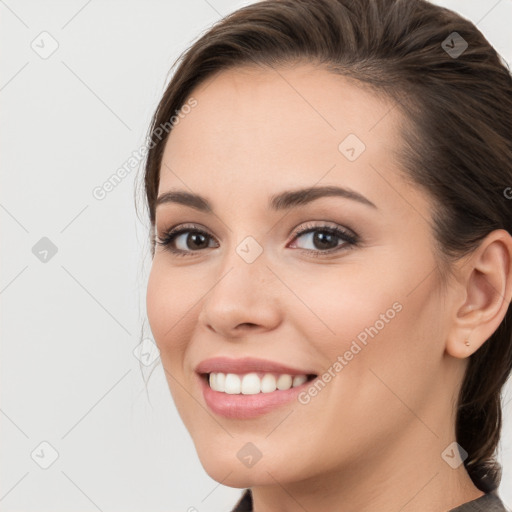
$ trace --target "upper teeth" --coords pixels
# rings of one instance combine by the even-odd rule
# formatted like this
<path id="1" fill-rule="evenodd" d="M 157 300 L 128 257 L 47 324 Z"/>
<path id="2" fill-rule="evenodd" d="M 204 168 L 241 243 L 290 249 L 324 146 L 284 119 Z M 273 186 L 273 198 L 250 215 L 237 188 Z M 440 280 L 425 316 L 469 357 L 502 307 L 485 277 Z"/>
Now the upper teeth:
<path id="1" fill-rule="evenodd" d="M 257 394 L 261 392 L 268 393 L 275 391 L 277 389 L 286 390 L 300 385 L 307 381 L 307 375 L 300 375 L 292 376 L 288 374 L 280 374 L 277 379 L 273 374 L 265 374 L 261 380 L 257 373 L 251 373 L 240 375 L 230 373 L 226 374 L 222 373 L 209 373 L 209 383 L 211 388 L 216 391 L 224 392 L 230 394 Z"/>

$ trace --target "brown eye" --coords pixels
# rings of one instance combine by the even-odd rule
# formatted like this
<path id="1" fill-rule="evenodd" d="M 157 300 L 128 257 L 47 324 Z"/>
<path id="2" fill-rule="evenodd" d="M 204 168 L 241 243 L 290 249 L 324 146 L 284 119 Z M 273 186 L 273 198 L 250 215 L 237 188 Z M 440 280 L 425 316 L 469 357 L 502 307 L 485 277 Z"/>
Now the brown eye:
<path id="1" fill-rule="evenodd" d="M 325 225 L 317 226 L 311 225 L 300 231 L 294 234 L 294 247 L 297 246 L 296 240 L 303 238 L 310 247 L 298 247 L 302 250 L 315 256 L 331 254 L 348 246 L 355 246 L 358 242 L 358 236 L 339 228 Z M 163 235 L 157 238 L 156 243 L 164 247 L 164 249 L 178 256 L 193 256 L 205 249 L 219 246 L 211 243 L 215 239 L 207 232 L 192 225 L 193 226 L 183 226 L 166 231 Z"/>
<path id="2" fill-rule="evenodd" d="M 197 252 L 203 249 L 210 247 L 209 241 L 214 239 L 209 234 L 202 230 L 195 228 L 190 228 L 182 227 L 179 229 L 175 229 L 165 232 L 163 236 L 157 238 L 156 243 L 162 246 L 174 254 L 179 255 L 185 255 L 188 253 Z"/>
<path id="3" fill-rule="evenodd" d="M 337 227 L 325 226 L 311 226 L 296 233 L 294 237 L 294 241 L 303 238 L 310 247 L 298 247 L 310 253 L 314 253 L 318 255 L 335 252 L 343 247 L 356 245 L 358 241 L 357 237 Z M 296 241 L 293 246 L 297 246 Z"/>

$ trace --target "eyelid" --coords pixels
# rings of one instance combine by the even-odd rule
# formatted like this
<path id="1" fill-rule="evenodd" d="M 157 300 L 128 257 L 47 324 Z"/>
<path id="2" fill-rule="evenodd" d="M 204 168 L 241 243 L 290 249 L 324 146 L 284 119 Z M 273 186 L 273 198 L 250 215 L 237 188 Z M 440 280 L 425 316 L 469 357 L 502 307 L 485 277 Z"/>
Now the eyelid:
<path id="1" fill-rule="evenodd" d="M 331 221 L 308 221 L 306 225 L 302 224 L 293 231 L 291 243 L 298 238 L 312 232 L 319 231 L 329 232 L 341 240 L 340 244 L 333 248 L 319 250 L 298 248 L 298 250 L 309 255 L 318 256 L 328 256 L 333 255 L 343 249 L 349 249 L 359 244 L 359 236 L 353 230 L 337 224 Z M 179 223 L 163 230 L 163 236 L 156 235 L 155 239 L 155 243 L 161 245 L 166 250 L 177 256 L 189 256 L 193 257 L 201 254 L 205 250 L 188 250 L 174 249 L 171 245 L 178 237 L 188 232 L 192 232 L 201 234 L 218 243 L 215 236 L 210 233 L 209 230 L 196 223 Z"/>
<path id="2" fill-rule="evenodd" d="M 331 221 L 321 221 L 311 221 L 304 223 L 300 224 L 299 227 L 295 228 L 292 235 L 295 239 L 298 235 L 302 235 L 310 231 L 316 230 L 320 230 L 323 228 L 330 229 L 336 231 L 341 231 L 345 235 L 357 239 L 358 235 L 350 229 L 346 227 L 342 226 Z"/>
<path id="3" fill-rule="evenodd" d="M 331 225 L 329 221 L 316 221 L 322 223 L 318 225 L 311 222 L 295 230 L 293 234 L 292 243 L 296 243 L 296 240 L 310 233 L 319 232 L 329 233 L 341 240 L 341 243 L 333 248 L 321 250 L 305 249 L 299 247 L 298 250 L 315 257 L 321 257 L 336 256 L 338 252 L 345 250 L 349 250 L 360 244 L 360 237 L 352 230 L 337 224 Z"/>
<path id="4" fill-rule="evenodd" d="M 338 229 L 355 238 L 359 237 L 354 231 L 347 227 L 342 226 L 332 221 L 316 220 L 303 223 L 299 224 L 299 226 L 292 231 L 292 237 L 296 237 L 300 234 L 303 234 L 306 229 L 318 229 L 325 228 Z M 160 232 L 165 235 L 173 231 L 181 231 L 187 229 L 201 231 L 203 231 L 213 238 L 216 236 L 210 234 L 210 230 L 198 223 L 177 223 L 177 224 L 166 227 L 160 230 L 155 229 L 155 237 Z M 316 222 L 321 224 L 312 224 Z M 175 229 L 179 227 L 179 230 Z"/>
<path id="5" fill-rule="evenodd" d="M 172 236 L 172 240 L 174 243 L 174 240 L 185 232 L 193 232 L 203 234 L 216 241 L 216 238 L 210 233 L 208 229 L 196 223 L 179 223 L 169 227 L 159 230 L 155 234 L 155 243 L 163 246 L 164 248 L 176 253 L 183 253 L 179 250 L 173 251 L 167 244 L 161 243 Z M 185 251 L 189 253 L 199 252 L 201 251 Z M 158 233 L 161 232 L 161 235 Z"/>

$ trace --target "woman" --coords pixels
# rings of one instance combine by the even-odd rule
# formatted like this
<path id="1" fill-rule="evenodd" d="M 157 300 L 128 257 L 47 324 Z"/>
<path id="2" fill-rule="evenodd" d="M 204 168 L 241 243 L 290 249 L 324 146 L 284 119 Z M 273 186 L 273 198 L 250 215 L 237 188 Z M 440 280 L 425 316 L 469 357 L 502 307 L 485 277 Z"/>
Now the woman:
<path id="1" fill-rule="evenodd" d="M 507 510 L 497 494 L 502 471 L 494 456 L 501 431 L 500 392 L 512 368 L 512 235 L 512 77 L 493 48 L 472 23 L 450 11 L 421 0 L 267 0 L 236 11 L 208 30 L 184 55 L 153 117 L 144 181 L 152 238 L 152 265 L 147 292 L 148 319 L 160 353 L 171 394 L 207 473 L 223 485 L 247 489 L 234 511 L 432 511 Z"/>

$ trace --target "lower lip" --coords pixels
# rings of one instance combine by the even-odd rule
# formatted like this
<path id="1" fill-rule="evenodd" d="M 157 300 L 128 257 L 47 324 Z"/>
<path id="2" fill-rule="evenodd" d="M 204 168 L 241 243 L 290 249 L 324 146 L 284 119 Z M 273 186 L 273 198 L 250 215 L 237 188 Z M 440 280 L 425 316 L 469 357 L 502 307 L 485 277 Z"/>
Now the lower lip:
<path id="1" fill-rule="evenodd" d="M 287 390 L 278 390 L 268 393 L 261 393 L 249 395 L 239 394 L 230 394 L 213 390 L 202 375 L 198 375 L 202 389 L 205 402 L 212 412 L 228 418 L 245 419 L 254 418 L 272 411 L 296 398 L 298 394 L 306 388 L 310 386 L 314 379 L 307 381 L 301 385 Z"/>

